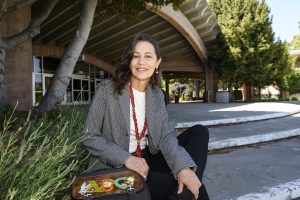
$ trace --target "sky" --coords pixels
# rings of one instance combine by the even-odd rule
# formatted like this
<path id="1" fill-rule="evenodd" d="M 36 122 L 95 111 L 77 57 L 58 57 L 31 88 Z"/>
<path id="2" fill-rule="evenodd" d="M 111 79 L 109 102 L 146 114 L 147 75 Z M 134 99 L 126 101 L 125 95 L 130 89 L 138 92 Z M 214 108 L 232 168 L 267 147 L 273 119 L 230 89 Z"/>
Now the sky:
<path id="1" fill-rule="evenodd" d="M 300 0 L 265 0 L 271 10 L 271 14 L 273 17 L 273 22 L 272 27 L 276 38 L 279 37 L 283 41 L 291 42 L 293 38 L 294 35 L 300 34 L 300 31 L 298 27 L 298 23 L 300 20 Z"/>

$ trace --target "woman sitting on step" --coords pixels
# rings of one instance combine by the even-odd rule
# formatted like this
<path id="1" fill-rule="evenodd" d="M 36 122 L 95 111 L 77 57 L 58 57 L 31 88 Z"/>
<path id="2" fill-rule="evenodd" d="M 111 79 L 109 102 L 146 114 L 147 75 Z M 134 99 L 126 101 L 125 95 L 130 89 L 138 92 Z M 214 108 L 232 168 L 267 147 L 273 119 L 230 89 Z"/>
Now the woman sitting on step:
<path id="1" fill-rule="evenodd" d="M 150 189 L 152 200 L 180 199 L 208 199 L 208 195 L 204 186 L 201 182 L 206 163 L 209 135 L 207 128 L 200 125 L 194 126 L 186 130 L 177 137 L 175 131 L 170 131 L 168 127 L 168 115 L 164 100 L 164 96 L 158 84 L 158 69 L 161 62 L 161 57 L 159 47 L 155 40 L 151 35 L 143 33 L 139 33 L 133 39 L 125 50 L 122 57 L 121 62 L 112 80 L 102 82 L 96 93 L 89 110 L 87 118 L 83 143 L 89 151 L 91 155 L 91 159 L 89 171 L 105 168 L 120 167 L 124 166 L 138 173 L 146 179 Z"/>

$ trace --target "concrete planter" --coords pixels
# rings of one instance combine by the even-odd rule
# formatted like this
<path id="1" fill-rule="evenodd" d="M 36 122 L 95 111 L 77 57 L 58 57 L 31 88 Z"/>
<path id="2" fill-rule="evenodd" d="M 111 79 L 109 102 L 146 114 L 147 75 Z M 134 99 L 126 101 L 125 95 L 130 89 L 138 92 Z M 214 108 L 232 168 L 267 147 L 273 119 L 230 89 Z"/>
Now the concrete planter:
<path id="1" fill-rule="evenodd" d="M 229 103 L 229 92 L 227 91 L 220 91 L 216 93 L 216 102 L 219 103 Z"/>

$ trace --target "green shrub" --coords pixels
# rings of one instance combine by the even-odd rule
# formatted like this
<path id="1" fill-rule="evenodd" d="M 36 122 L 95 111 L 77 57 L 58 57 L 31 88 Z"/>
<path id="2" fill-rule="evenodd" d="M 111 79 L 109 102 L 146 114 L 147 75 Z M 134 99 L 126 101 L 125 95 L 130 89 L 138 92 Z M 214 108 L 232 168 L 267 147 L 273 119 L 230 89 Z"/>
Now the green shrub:
<path id="1" fill-rule="evenodd" d="M 298 97 L 294 96 L 291 98 L 291 101 L 299 101 Z"/>
<path id="2" fill-rule="evenodd" d="M 172 84 L 171 91 L 174 96 L 181 96 L 184 91 L 185 90 L 187 86 L 186 84 L 182 84 L 178 82 L 176 82 Z"/>
<path id="3" fill-rule="evenodd" d="M 67 109 L 46 114 L 41 114 L 30 112 L 27 114 L 27 118 L 11 114 L 10 117 L 5 116 L 0 131 L 0 181 L 1 185 L 0 194 L 0 199 L 6 200 L 10 200 L 14 199 L 19 200 L 59 199 L 70 199 L 70 184 L 74 175 L 79 173 L 87 166 L 87 154 L 80 141 L 80 137 L 83 126 L 85 115 L 75 109 Z"/>
<path id="4" fill-rule="evenodd" d="M 183 100 L 193 100 L 193 92 L 192 88 L 191 88 L 187 85 L 186 89 L 183 91 L 182 96 Z"/>

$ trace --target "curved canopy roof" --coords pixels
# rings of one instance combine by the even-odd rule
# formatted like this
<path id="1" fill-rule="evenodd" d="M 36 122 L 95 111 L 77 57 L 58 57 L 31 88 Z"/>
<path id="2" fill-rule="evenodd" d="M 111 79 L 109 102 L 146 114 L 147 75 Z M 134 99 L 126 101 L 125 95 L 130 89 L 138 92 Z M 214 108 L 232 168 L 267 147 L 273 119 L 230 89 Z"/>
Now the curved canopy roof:
<path id="1" fill-rule="evenodd" d="M 166 8 L 162 8 L 155 13 L 151 11 L 147 10 L 141 13 L 139 19 L 129 22 L 114 16 L 109 19 L 104 19 L 96 12 L 92 29 L 88 41 L 84 48 L 83 52 L 109 64 L 113 67 L 118 62 L 125 47 L 135 34 L 139 32 L 146 32 L 152 34 L 156 39 L 160 46 L 163 59 L 163 65 L 166 66 L 164 71 L 176 72 L 180 71 L 193 72 L 203 72 L 207 51 L 214 41 L 218 32 L 215 18 L 205 0 L 188 0 L 182 5 L 178 11 L 172 11 L 175 13 L 166 13 Z M 80 4 L 73 1 L 60 1 L 48 18 L 42 25 L 40 34 L 33 38 L 33 45 L 50 45 L 63 48 L 70 42 L 78 24 L 80 12 Z"/>

